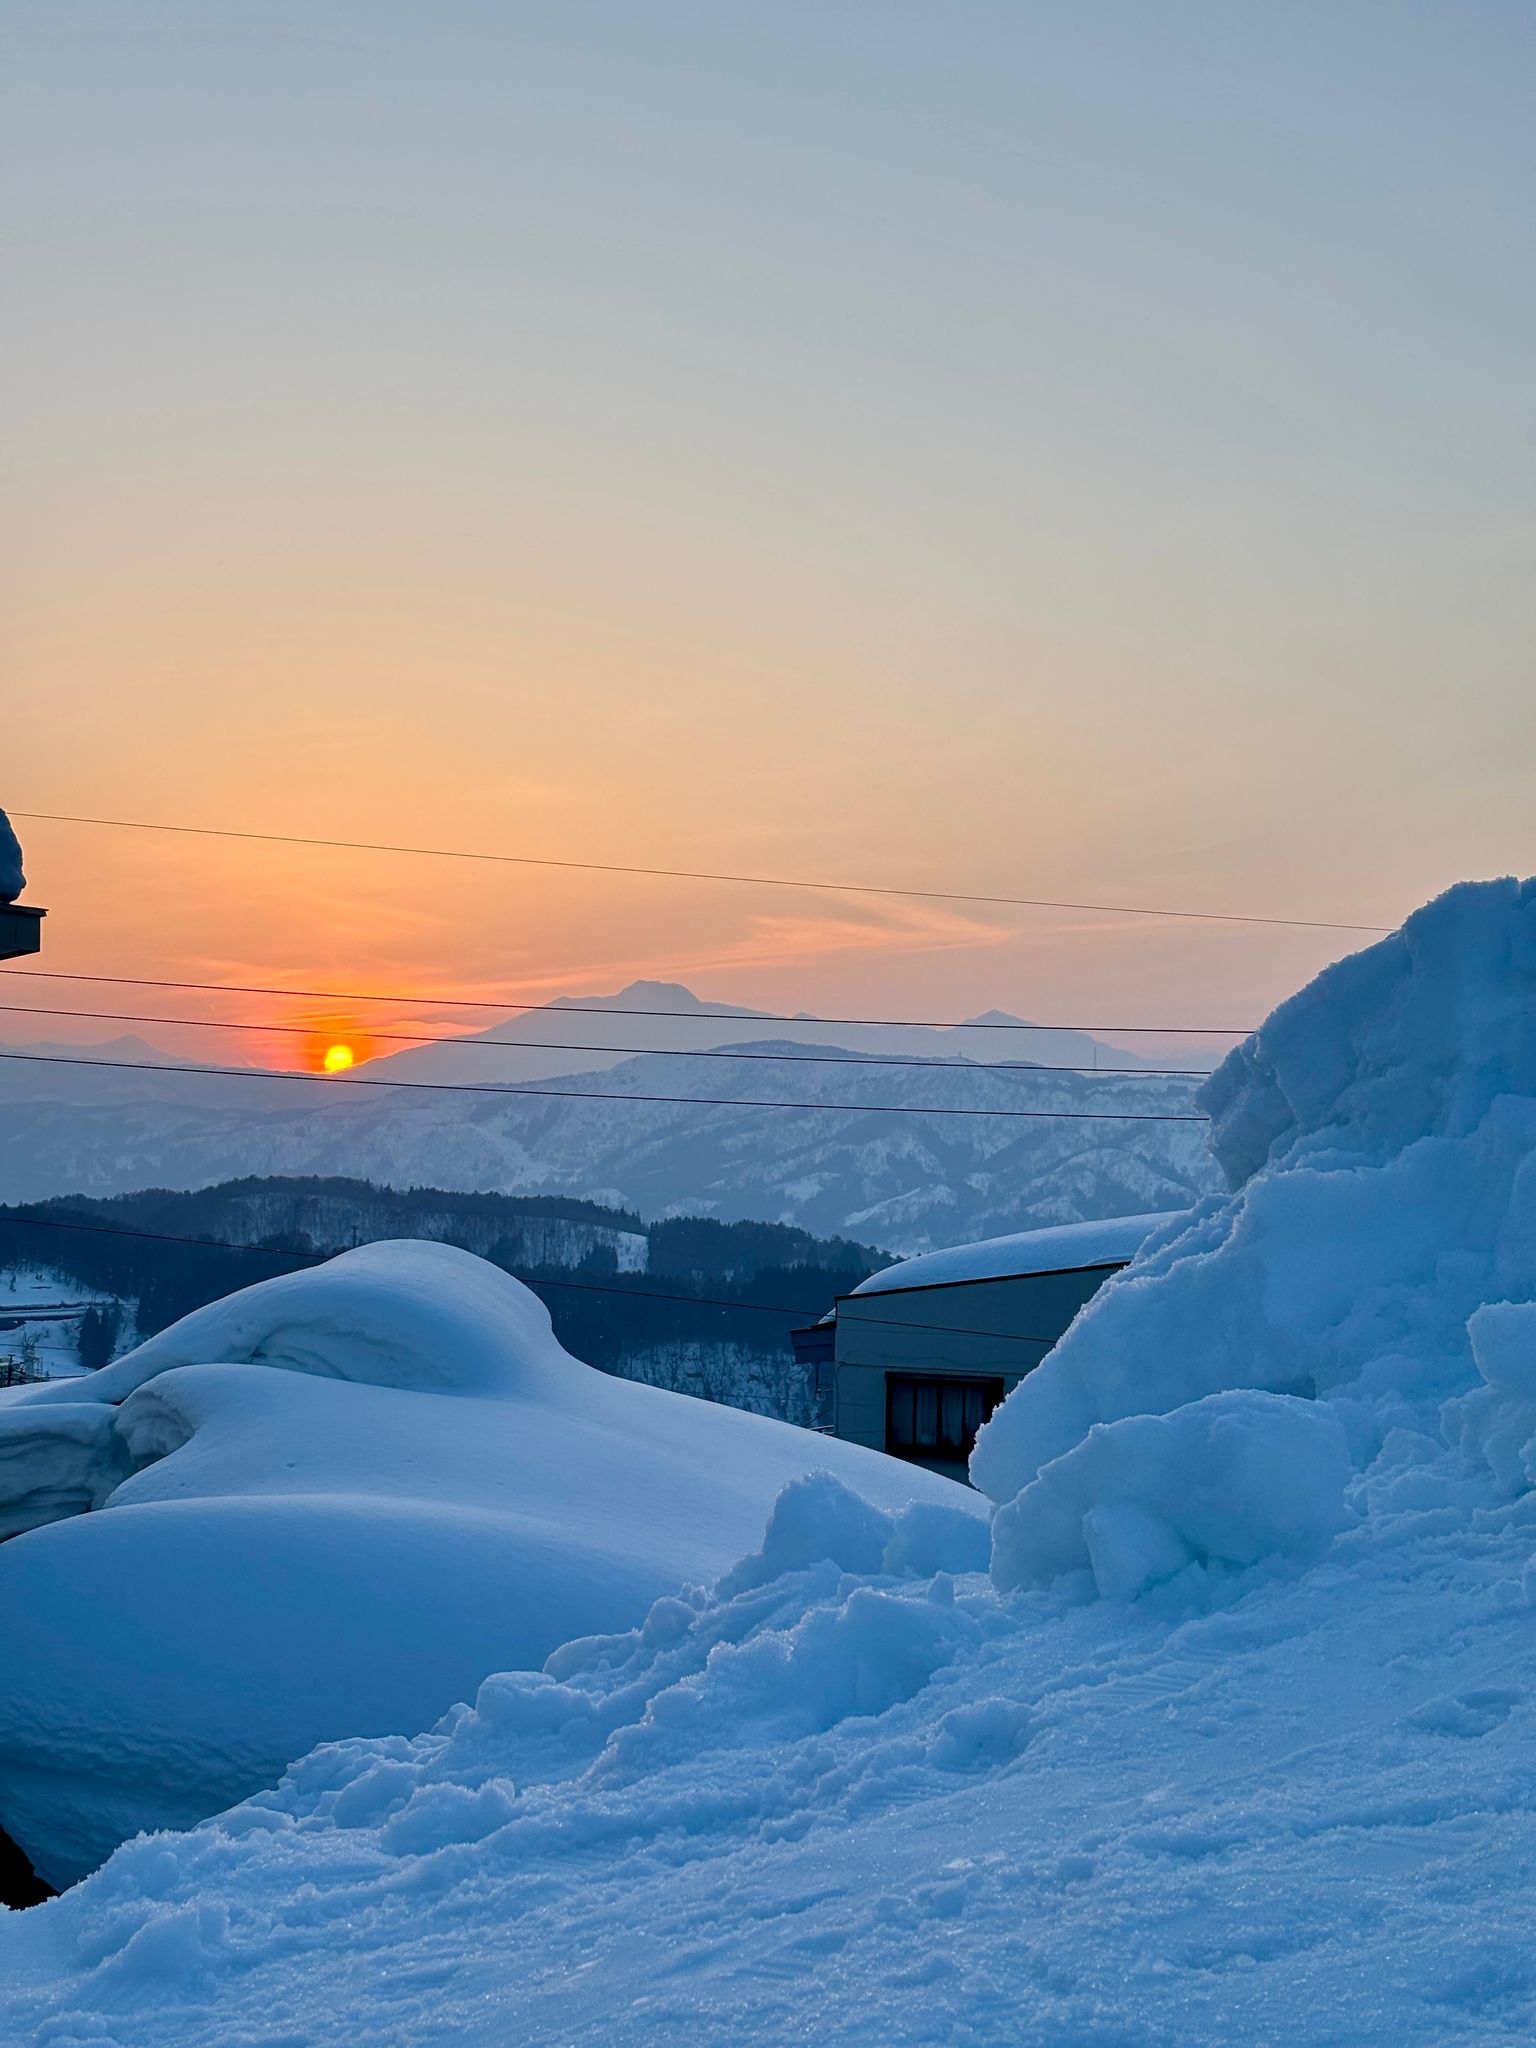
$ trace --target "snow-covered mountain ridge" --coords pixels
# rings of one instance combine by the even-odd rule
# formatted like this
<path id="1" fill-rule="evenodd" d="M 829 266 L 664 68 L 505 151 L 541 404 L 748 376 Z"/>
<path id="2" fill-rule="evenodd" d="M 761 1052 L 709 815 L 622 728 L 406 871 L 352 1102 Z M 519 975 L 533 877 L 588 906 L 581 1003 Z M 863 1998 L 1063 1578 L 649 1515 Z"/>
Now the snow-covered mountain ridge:
<path id="1" fill-rule="evenodd" d="M 374 1070 L 413 1079 L 514 1082 L 612 1068 L 629 1054 L 670 1049 L 700 1051 L 754 1045 L 766 1037 L 782 1049 L 810 1054 L 835 1049 L 872 1059 L 884 1056 L 1112 1067 L 1139 1070 L 1147 1066 L 1201 1066 L 1205 1060 L 1185 1047 L 1152 1058 L 1102 1041 L 1081 1030 L 1038 1026 L 996 1007 L 953 1026 L 891 1023 L 850 1024 L 799 1013 L 793 1019 L 735 1004 L 702 999 L 682 984 L 641 978 L 610 996 L 559 998 L 533 1011 L 517 1013 L 480 1031 L 401 1051 L 373 1062 Z"/>
<path id="2" fill-rule="evenodd" d="M 376 1089 L 11 1063 L 0 1064 L 0 1092 L 10 1141 L 0 1165 L 0 1201 L 30 1201 L 61 1193 L 112 1194 L 153 1186 L 198 1187 L 248 1174 L 349 1175 L 397 1186 L 430 1185 L 485 1192 L 570 1194 L 627 1206 L 649 1219 L 679 1212 L 790 1223 L 823 1235 L 852 1235 L 903 1252 L 1048 1223 L 1184 1206 L 1216 1183 L 1197 1123 L 1075 1120 L 1098 1111 L 1163 1116 L 1189 1109 L 1192 1083 L 1178 1076 L 990 1068 L 953 1051 L 934 1065 L 896 1065 L 910 1050 L 861 1058 L 857 1065 L 818 1064 L 806 1055 L 844 1051 L 831 1036 L 750 1036 L 709 1021 L 716 1043 L 764 1057 L 743 1060 L 639 1053 L 603 1070 L 539 1075 L 539 1096 Z M 371 1063 L 366 1079 L 424 1079 L 420 1062 L 477 1058 L 460 1047 L 435 1046 Z M 1064 1111 L 1066 1119 L 909 1114 L 920 1109 Z M 1123 1056 L 1085 1040 L 1052 1050 L 1108 1060 Z M 470 1069 L 487 1086 L 508 1079 L 494 1064 Z M 753 1098 L 791 1101 L 791 1109 L 754 1107 Z M 934 1059 L 933 1040 L 956 1035 L 927 1033 L 921 1058 Z M 614 1019 L 582 1017 L 612 1037 Z"/>

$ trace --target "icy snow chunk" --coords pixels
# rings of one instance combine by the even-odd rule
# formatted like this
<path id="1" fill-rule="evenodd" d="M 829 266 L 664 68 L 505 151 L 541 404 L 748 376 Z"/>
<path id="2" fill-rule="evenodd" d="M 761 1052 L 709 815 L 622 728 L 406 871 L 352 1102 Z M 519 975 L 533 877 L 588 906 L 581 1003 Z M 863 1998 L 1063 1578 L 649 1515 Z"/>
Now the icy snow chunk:
<path id="1" fill-rule="evenodd" d="M 1465 1454 L 1481 1458 L 1510 1497 L 1526 1491 L 1536 1480 L 1536 1304 L 1500 1303 L 1483 1304 L 1468 1320 L 1467 1328 L 1473 1355 L 1485 1385 L 1447 1404 L 1442 1421 L 1447 1439 Z"/>
<path id="2" fill-rule="evenodd" d="M 995 1768 L 1009 1762 L 1026 1747 L 1035 1729 L 1036 1716 L 1020 1701 L 992 1696 L 952 1709 L 938 1720 L 928 1759 L 941 1770 L 959 1771 Z"/>
<path id="3" fill-rule="evenodd" d="M 1536 1303 L 1486 1303 L 1469 1319 L 1468 1330 L 1475 1361 L 1486 1384 L 1536 1407 Z"/>
<path id="4" fill-rule="evenodd" d="M 1082 1518 L 1082 1533 L 1097 1590 L 1104 1599 L 1131 1599 L 1152 1585 L 1170 1579 L 1195 1559 L 1189 1546 L 1170 1522 L 1135 1499 L 1106 1500 L 1089 1509 Z"/>
<path id="5" fill-rule="evenodd" d="M 939 1572 L 962 1574 L 987 1571 L 990 1557 L 989 1525 L 971 1513 L 927 1502 L 915 1503 L 896 1518 L 879 1567 L 886 1574 L 930 1577 Z"/>
<path id="6" fill-rule="evenodd" d="M 744 1559 L 719 1581 L 717 1595 L 725 1599 L 826 1559 L 847 1572 L 868 1575 L 878 1572 L 893 1528 L 891 1520 L 826 1472 L 818 1472 L 787 1487 L 774 1503 L 760 1551 Z"/>
<path id="7" fill-rule="evenodd" d="M 994 1519 L 993 1580 L 1005 1593 L 1047 1583 L 1087 1566 L 1104 1598 L 1131 1598 L 1193 1563 L 1243 1567 L 1272 1556 L 1309 1557 L 1321 1551 L 1346 1521 L 1344 1495 L 1351 1468 L 1344 1432 L 1337 1419 L 1318 1404 L 1262 1393 L 1224 1393 L 1160 1416 L 1139 1416 L 1092 1428 L 1076 1448 L 1051 1464 Z"/>
<path id="8" fill-rule="evenodd" d="M 955 1632 L 951 1618 L 931 1604 L 861 1585 L 840 1605 L 818 1605 L 787 1638 L 782 1652 L 772 1638 L 763 1638 L 737 1655 L 762 1691 L 762 1705 L 777 1715 L 793 1703 L 792 1727 L 825 1730 L 852 1716 L 875 1716 L 916 1694 L 949 1658 Z"/>
<path id="9" fill-rule="evenodd" d="M 515 1811 L 515 1788 L 507 1781 L 492 1780 L 472 1789 L 461 1784 L 437 1783 L 424 1786 L 413 1794 L 405 1806 L 385 1822 L 381 1841 L 388 1852 L 403 1856 L 419 1855 L 456 1844 L 478 1842 L 505 1825 Z"/>
<path id="10" fill-rule="evenodd" d="M 419 1782 L 419 1771 L 401 1760 L 387 1758 L 347 1783 L 335 1796 L 329 1810 L 329 1817 L 335 1826 L 346 1829 L 378 1827 L 403 1806 L 416 1790 Z"/>
<path id="11" fill-rule="evenodd" d="M 6 813 L 0 808 L 0 903 L 11 903 L 21 895 L 25 887 L 21 847 Z"/>

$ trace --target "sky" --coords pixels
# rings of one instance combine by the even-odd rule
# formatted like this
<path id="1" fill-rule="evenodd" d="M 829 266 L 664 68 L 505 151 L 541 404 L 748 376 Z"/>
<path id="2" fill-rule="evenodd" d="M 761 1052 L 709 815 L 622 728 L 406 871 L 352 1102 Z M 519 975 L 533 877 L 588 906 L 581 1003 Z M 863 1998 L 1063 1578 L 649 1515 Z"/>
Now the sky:
<path id="1" fill-rule="evenodd" d="M 0 804 L 12 808 L 635 864 L 1386 924 L 1457 878 L 1531 869 L 1535 741 L 1534 16 L 1524 4 L 957 4 L 539 4 L 11 0 L 0 16 L 0 217 L 6 248 Z M 314 1020 L 318 1034 L 469 1020 L 452 999 L 599 992 L 644 974 L 768 1007 L 960 1018 L 992 1005 L 1057 1022 L 1248 1023 L 1355 940 L 1348 934 L 632 879 L 19 822 L 55 970 L 412 994 L 386 1007 L 187 997 L 212 1015 Z M 57 981 L 18 993 L 10 970 L 4 1000 L 131 1009 L 128 993 Z M 120 1027 L 10 1014 L 0 1037 L 108 1036 Z M 230 1058 L 272 1056 L 254 1033 L 207 1033 Z"/>

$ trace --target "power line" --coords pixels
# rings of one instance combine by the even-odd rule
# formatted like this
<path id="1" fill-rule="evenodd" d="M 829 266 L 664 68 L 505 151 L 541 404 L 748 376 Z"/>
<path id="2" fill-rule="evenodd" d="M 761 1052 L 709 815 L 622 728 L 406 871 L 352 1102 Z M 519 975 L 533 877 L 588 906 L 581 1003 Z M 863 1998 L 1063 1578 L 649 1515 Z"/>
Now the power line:
<path id="1" fill-rule="evenodd" d="M 7 1225 L 70 1231 L 295 1260 L 311 1264 L 322 1264 L 342 1254 L 335 1252 L 307 1252 L 219 1239 L 197 1237 L 59 1218 L 36 1218 L 0 1210 L 0 1230 Z M 552 1280 L 540 1276 L 536 1282 L 522 1282 L 536 1292 L 543 1287 L 616 1296 L 629 1300 L 653 1300 L 758 1313 L 821 1319 L 827 1310 L 613 1286 L 600 1283 Z M 861 1326 L 897 1327 L 986 1338 L 1001 1342 L 1022 1342 L 1051 1348 L 1059 1339 L 913 1321 L 859 1316 Z"/>
<path id="2" fill-rule="evenodd" d="M 645 866 L 506 853 L 347 840 L 172 823 L 11 810 L 12 817 L 35 821 L 180 835 L 207 836 L 264 844 L 276 844 L 597 873 L 831 893 L 1184 920 L 1361 932 L 1383 935 L 1393 928 L 1350 921 L 1156 908 L 1130 905 L 1025 898 L 1009 895 Z"/>
<path id="3" fill-rule="evenodd" d="M 368 1040 L 416 1047 L 443 1044 L 455 1047 L 615 1053 L 653 1057 L 902 1068 L 926 1068 L 949 1072 L 1067 1073 L 1109 1077 L 1197 1079 L 1207 1077 L 1211 1071 L 1177 1068 L 1058 1065 L 1026 1061 L 972 1061 L 956 1058 L 919 1058 L 879 1054 L 867 1055 L 755 1051 L 738 1048 L 699 1049 L 605 1045 L 592 1043 L 368 1030 Z M 0 1004 L 0 1013 L 236 1031 L 255 1031 L 310 1038 L 320 1035 L 310 1026 L 241 1020 L 180 1017 L 9 1004 Z"/>
<path id="4" fill-rule="evenodd" d="M 408 1006 L 606 1016 L 639 1016 L 680 1021 L 721 1021 L 735 1024 L 774 1023 L 849 1027 L 1004 1031 L 1163 1036 L 1188 1035 L 1245 1038 L 1253 1034 L 1257 1026 L 1223 1027 L 1204 1025 L 1087 1024 L 1043 1023 L 1013 1019 L 994 1022 L 900 1018 L 868 1018 L 705 1008 L 689 1010 L 548 1001 L 446 997 L 426 992 L 363 992 L 106 975 L 37 968 L 10 969 L 13 980 L 55 979 L 92 984 L 320 1000 L 344 1004 L 368 1002 Z"/>
<path id="5" fill-rule="evenodd" d="M 112 1060 L 0 1050 L 0 1060 L 151 1073 L 231 1078 L 244 1081 L 285 1083 L 335 1090 L 359 1087 L 435 1092 L 490 1094 L 504 1099 L 519 1096 L 613 1102 L 787 1110 L 805 1113 L 985 1117 L 1023 1120 L 1205 1122 L 1210 1119 L 1199 1112 L 1129 1112 L 1050 1110 L 797 1101 L 788 1099 L 681 1097 L 648 1093 L 627 1093 L 511 1084 L 390 1080 L 352 1073 L 325 1078 L 270 1070 Z"/>

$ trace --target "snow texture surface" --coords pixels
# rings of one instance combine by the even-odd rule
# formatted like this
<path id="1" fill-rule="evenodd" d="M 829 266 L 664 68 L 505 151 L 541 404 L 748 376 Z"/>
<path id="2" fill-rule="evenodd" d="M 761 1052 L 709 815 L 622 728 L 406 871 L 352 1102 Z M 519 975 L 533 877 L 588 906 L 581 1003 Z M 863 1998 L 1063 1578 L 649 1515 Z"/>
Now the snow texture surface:
<path id="1" fill-rule="evenodd" d="M 438 2048 L 438 2044 L 965 2044 L 965 2048 L 1524 2047 L 1536 2036 L 1536 1352 L 1536 884 L 1457 888 L 1289 1002 L 1209 1086 L 1216 1146 L 1232 1190 L 1148 1244 L 997 1414 L 974 1461 L 998 1507 L 989 1559 L 962 1493 L 902 1508 L 829 1476 L 799 1475 L 714 1584 L 663 1595 L 639 1624 L 566 1642 L 534 1670 L 493 1675 L 422 1735 L 343 1739 L 301 1757 L 278 1783 L 189 1833 L 132 1842 L 69 1896 L 3 1925 L 0 2027 L 50 2048 Z M 35 1550 L 80 1520 L 18 1539 Z"/>
<path id="2" fill-rule="evenodd" d="M 556 1344 L 542 1303 L 512 1278 L 466 1252 L 422 1242 L 380 1243 L 244 1291 L 191 1316 L 87 1379 L 0 1395 L 0 1530 L 30 1530 L 0 1550 L 0 1634 L 8 1653 L 0 1700 L 0 1821 L 55 1885 L 80 1876 L 138 1828 L 195 1823 L 272 1778 L 318 1739 L 417 1730 L 499 1668 L 537 1665 L 572 1633 L 628 1626 L 661 1594 L 716 1576 L 755 1544 L 780 1489 L 819 1466 L 834 1469 L 873 1512 L 927 1500 L 982 1529 L 980 1503 L 952 1482 L 804 1431 L 598 1374 Z"/>

